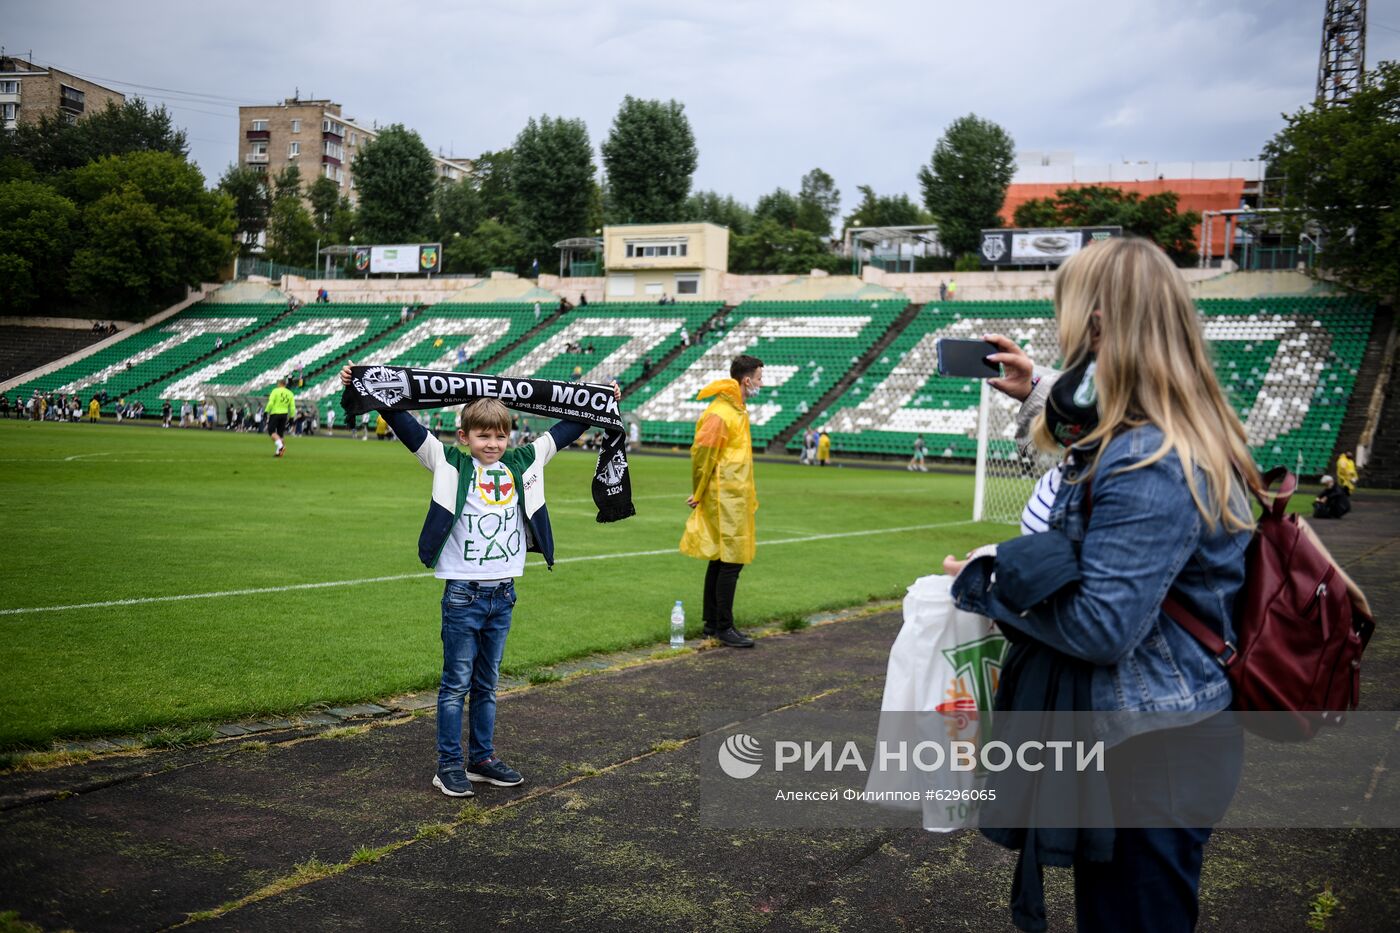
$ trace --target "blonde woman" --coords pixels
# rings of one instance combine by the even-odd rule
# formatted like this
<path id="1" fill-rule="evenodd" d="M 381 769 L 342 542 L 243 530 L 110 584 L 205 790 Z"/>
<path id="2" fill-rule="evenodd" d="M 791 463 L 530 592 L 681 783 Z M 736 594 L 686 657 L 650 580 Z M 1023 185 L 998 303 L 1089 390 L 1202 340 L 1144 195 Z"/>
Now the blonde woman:
<path id="1" fill-rule="evenodd" d="M 1161 609 L 1168 592 L 1230 641 L 1234 601 L 1244 581 L 1245 553 L 1253 522 L 1245 494 L 1259 480 L 1242 427 L 1216 379 L 1198 316 L 1180 273 L 1161 250 L 1146 240 L 1123 238 L 1094 243 L 1065 263 L 1055 281 L 1055 307 L 1064 372 L 1055 380 L 1036 381 L 1029 358 L 1004 337 L 998 340 L 1007 375 L 996 386 L 1016 398 L 1045 403 L 1032 428 L 1038 446 L 1068 452 L 1048 513 L 1048 528 L 962 562 L 948 556 L 944 563 L 959 607 L 995 618 L 1013 641 L 1012 655 L 1038 652 L 1066 659 L 1064 669 L 1083 673 L 1085 697 L 1096 713 L 1127 714 L 1097 717 L 1108 751 L 1113 816 L 1111 856 L 1073 857 L 1079 930 L 1191 930 L 1196 923 L 1203 845 L 1234 793 L 1242 760 L 1242 733 L 1231 712 L 1231 686 L 1216 659 Z M 1008 656 L 998 697 L 998 710 L 1015 706 L 1017 657 Z M 1145 822 L 1131 795 L 1142 792 L 1166 802 L 1163 812 Z M 1176 820 L 1171 803 L 1194 796 L 1196 822 Z M 1018 926 L 1027 920 L 1026 904 L 1012 904 Z"/>

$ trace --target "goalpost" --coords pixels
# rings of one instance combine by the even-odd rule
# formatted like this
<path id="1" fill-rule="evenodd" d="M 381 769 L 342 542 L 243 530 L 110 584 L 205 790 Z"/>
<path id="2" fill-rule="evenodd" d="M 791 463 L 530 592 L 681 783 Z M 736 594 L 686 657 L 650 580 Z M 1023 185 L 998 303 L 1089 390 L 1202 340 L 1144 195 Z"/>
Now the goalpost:
<path id="1" fill-rule="evenodd" d="M 973 520 L 1012 524 L 1019 523 L 1025 504 L 1032 494 L 1037 480 L 1052 464 L 1047 458 L 1022 456 L 1015 443 L 1015 417 L 1020 403 L 991 388 L 985 380 L 981 380 L 977 425 L 977 441 Z"/>

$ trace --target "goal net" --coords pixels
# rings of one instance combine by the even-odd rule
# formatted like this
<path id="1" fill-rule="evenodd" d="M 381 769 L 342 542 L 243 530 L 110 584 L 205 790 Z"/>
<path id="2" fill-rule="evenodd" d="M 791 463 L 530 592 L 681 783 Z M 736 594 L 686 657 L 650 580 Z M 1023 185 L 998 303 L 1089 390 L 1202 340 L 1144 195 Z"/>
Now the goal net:
<path id="1" fill-rule="evenodd" d="M 973 520 L 1012 524 L 1017 524 L 1040 476 L 1054 464 L 1049 458 L 1039 456 L 1025 457 L 1018 451 L 1015 441 L 1015 419 L 1020 403 L 991 388 L 983 379 L 980 383 Z"/>

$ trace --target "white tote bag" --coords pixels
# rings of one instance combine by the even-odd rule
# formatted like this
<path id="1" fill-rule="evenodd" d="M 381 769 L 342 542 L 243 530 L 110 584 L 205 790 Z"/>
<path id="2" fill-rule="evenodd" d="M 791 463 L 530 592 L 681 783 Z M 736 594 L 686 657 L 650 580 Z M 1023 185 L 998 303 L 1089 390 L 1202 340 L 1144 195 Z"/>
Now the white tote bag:
<path id="1" fill-rule="evenodd" d="M 877 754 L 867 784 L 867 792 L 917 792 L 919 799 L 891 805 L 922 810 L 924 827 L 931 831 L 949 831 L 974 825 L 983 781 L 974 770 L 953 770 L 946 765 L 929 771 L 918 767 L 912 751 L 919 742 L 933 742 L 946 750 L 952 740 L 979 742 L 987 722 L 1008 643 L 988 618 L 956 609 L 950 591 L 953 578 L 942 574 L 922 577 L 909 586 L 903 605 L 904 623 L 890 651 L 878 740 L 881 749 L 890 750 L 902 743 L 911 753 L 880 768 L 881 757 Z M 932 755 L 918 756 L 926 766 Z"/>

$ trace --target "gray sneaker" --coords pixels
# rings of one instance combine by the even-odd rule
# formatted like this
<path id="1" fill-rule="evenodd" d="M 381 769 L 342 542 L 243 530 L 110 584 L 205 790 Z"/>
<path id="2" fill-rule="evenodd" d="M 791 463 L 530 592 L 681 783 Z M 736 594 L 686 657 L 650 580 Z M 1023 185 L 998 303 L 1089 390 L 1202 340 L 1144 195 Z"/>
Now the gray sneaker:
<path id="1" fill-rule="evenodd" d="M 469 797 L 474 796 L 474 792 L 471 788 L 470 783 L 464 770 L 460 768 L 439 771 L 431 783 L 444 794 L 451 797 Z"/>
<path id="2" fill-rule="evenodd" d="M 498 758 L 494 756 L 486 760 L 469 766 L 466 773 L 467 778 L 473 782 L 482 782 L 501 787 L 511 787 L 523 783 L 523 777 L 516 771 L 508 766 Z"/>

